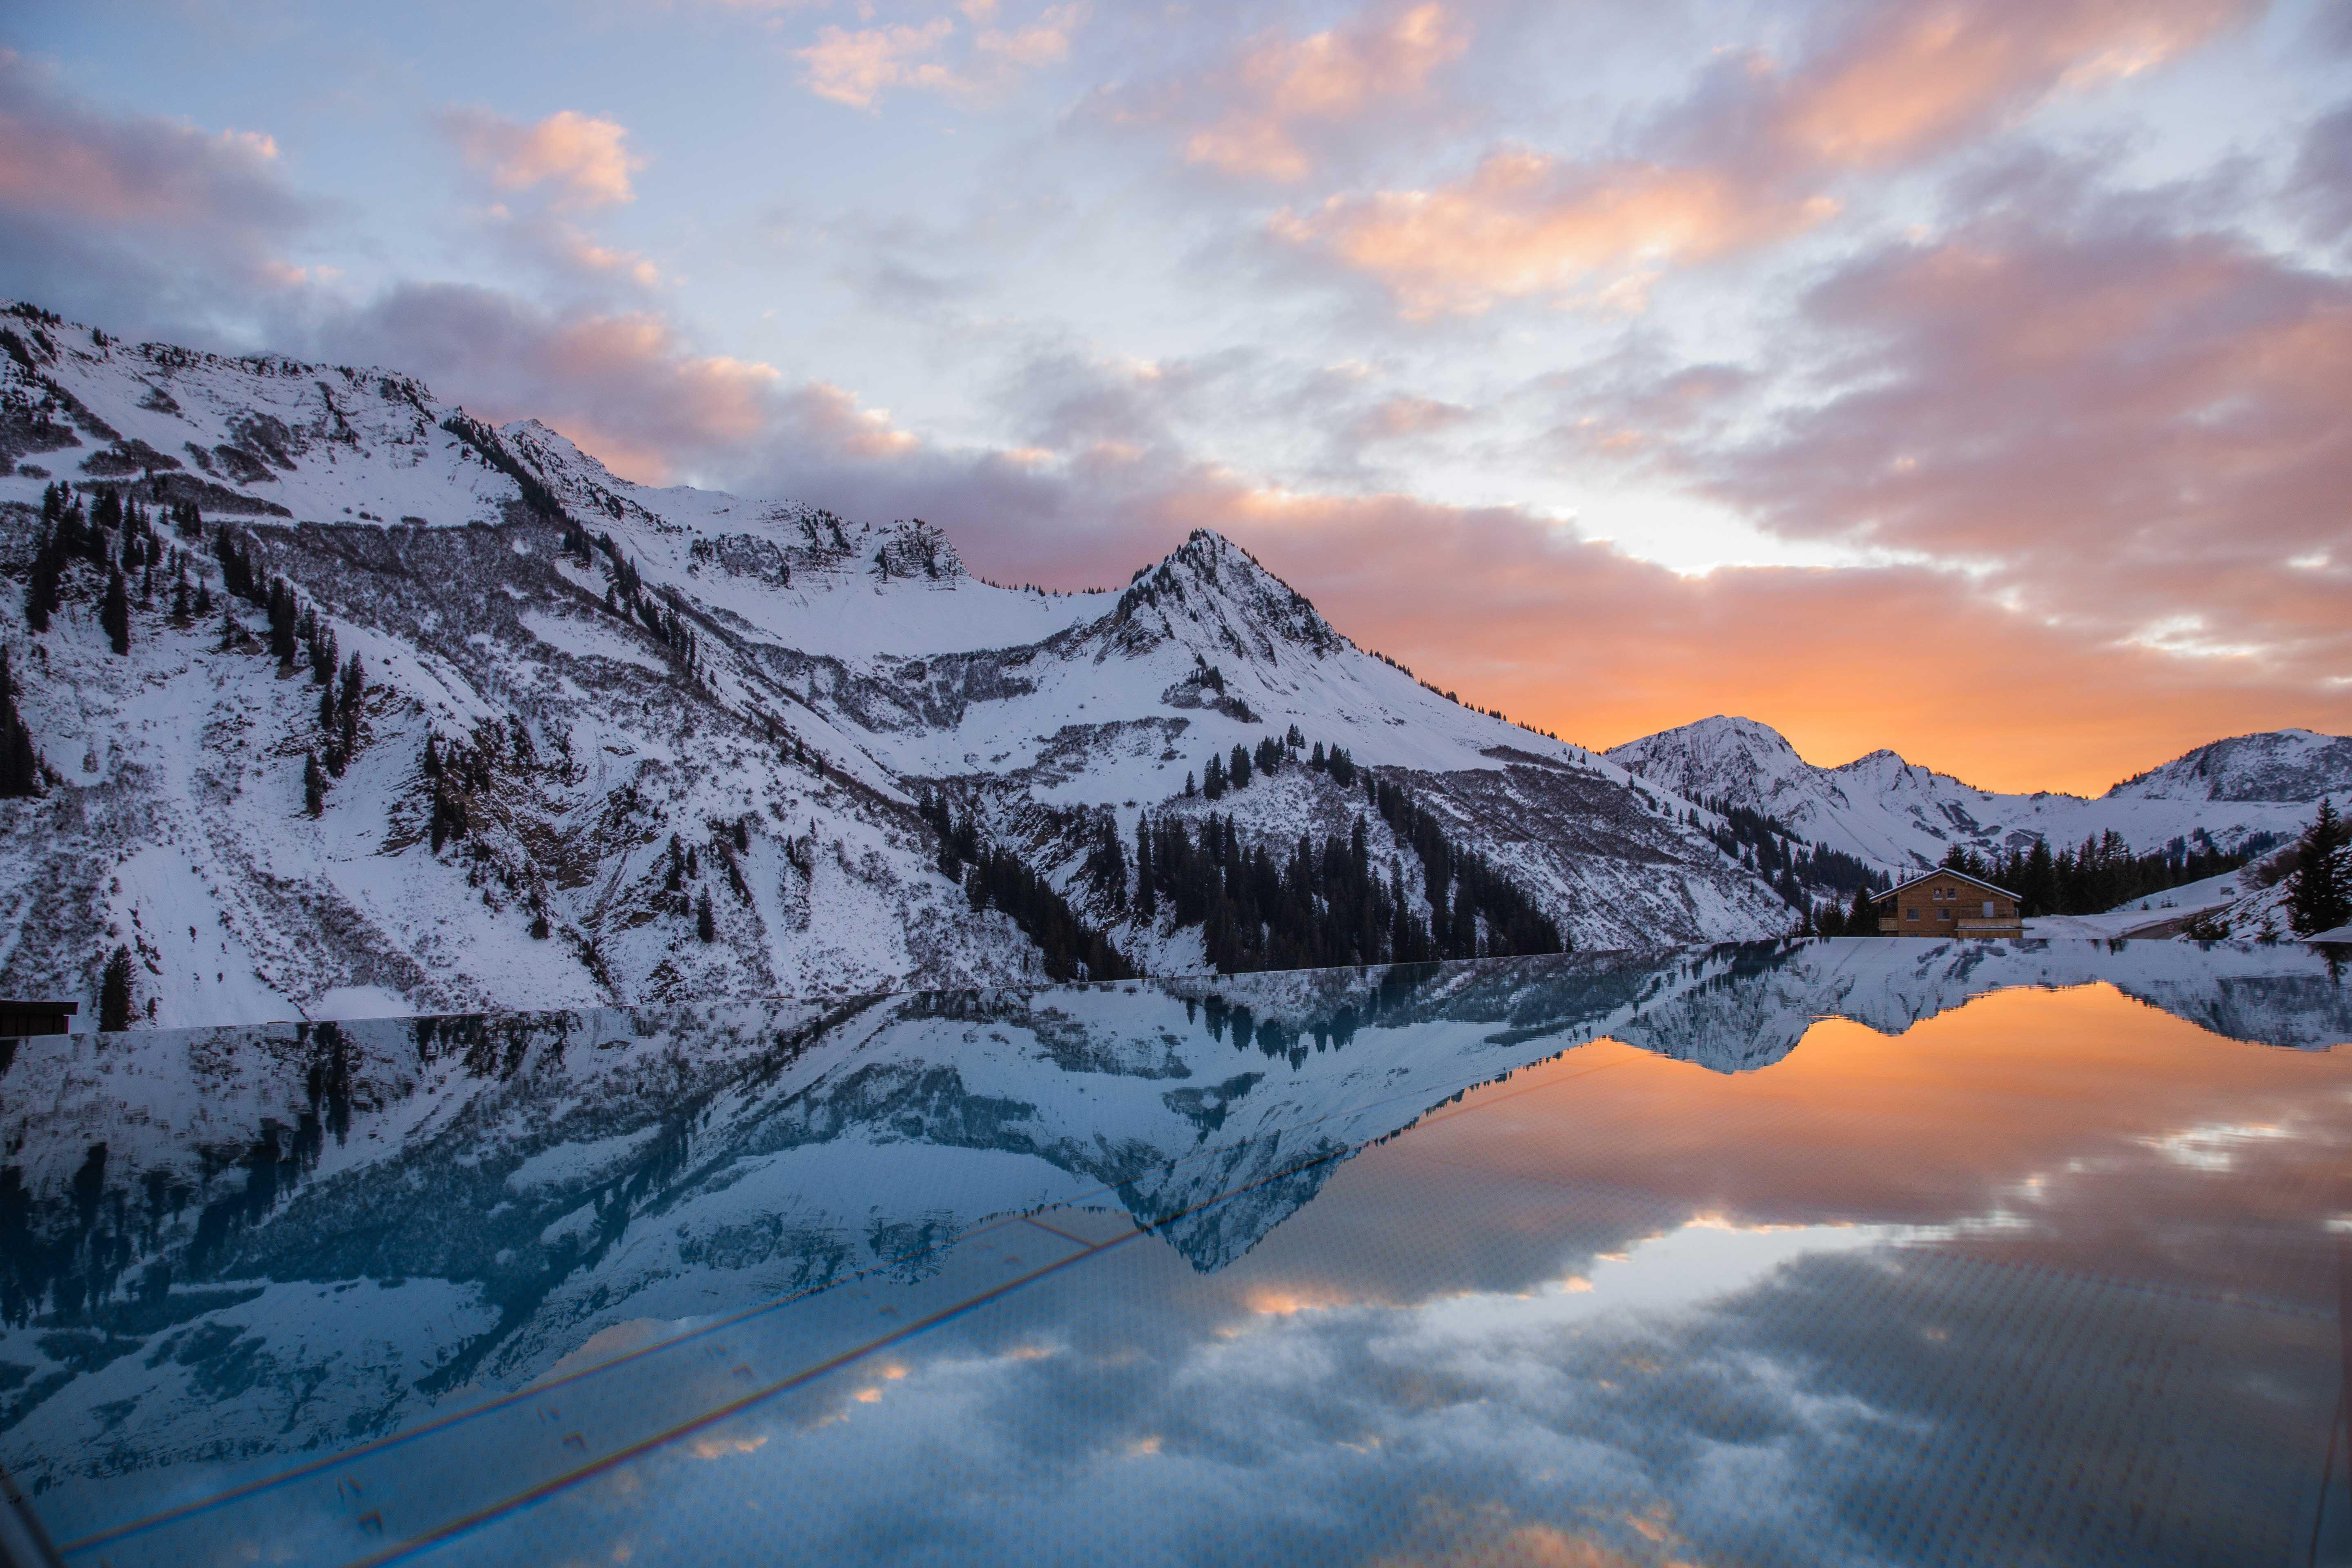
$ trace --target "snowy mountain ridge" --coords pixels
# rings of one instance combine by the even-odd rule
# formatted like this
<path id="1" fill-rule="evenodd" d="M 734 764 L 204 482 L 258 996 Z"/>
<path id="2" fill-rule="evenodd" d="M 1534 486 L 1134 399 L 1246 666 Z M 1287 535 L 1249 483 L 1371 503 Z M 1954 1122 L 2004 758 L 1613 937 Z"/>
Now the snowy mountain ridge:
<path id="1" fill-rule="evenodd" d="M 1709 841 L 1689 807 L 1604 759 L 1466 709 L 1354 645 L 1234 543 L 1203 530 L 1118 591 L 1061 595 L 996 587 L 970 574 L 943 531 L 919 520 L 856 523 L 816 506 L 630 483 L 536 420 L 489 428 L 402 374 L 131 345 L 19 304 L 0 312 L 0 555 L 17 703 L 47 779 L 37 797 L 0 802 L 0 992 L 95 997 L 104 956 L 119 943 L 134 952 L 136 1022 L 172 1025 L 992 984 L 1042 978 L 1048 954 L 1003 908 L 973 909 L 918 805 L 938 792 L 1152 973 L 1203 968 L 1202 929 L 1129 903 L 1136 868 L 1087 871 L 1103 843 L 1129 843 L 1146 813 L 1202 831 L 1213 814 L 1282 861 L 1298 842 L 1369 830 L 1362 859 L 1417 921 L 1435 921 L 1421 853 L 1367 805 L 1366 778 L 1407 788 L 1459 849 L 1483 857 L 1579 948 L 1778 935 L 1794 916 L 1769 886 Z M 153 528 L 125 587 L 126 652 L 110 647 L 107 578 L 141 524 L 126 521 L 57 569 L 58 603 L 46 632 L 18 616 L 54 529 L 40 510 L 56 482 L 93 515 L 110 489 Z M 1307 745 L 1348 752 L 1354 780 L 1291 761 L 1214 802 L 1184 790 L 1212 757 L 1282 741 L 1294 728 Z M 299 628 L 271 626 L 268 587 L 282 579 Z M 331 665 L 356 654 L 363 677 L 343 703 Z M 208 610 L 178 608 L 180 574 Z"/>
<path id="2" fill-rule="evenodd" d="M 1606 756 L 1675 795 L 1758 810 L 1813 842 L 1894 872 L 1933 866 L 1956 846 L 1991 855 L 2042 837 L 2058 847 L 2116 830 L 2137 853 L 2162 849 L 2171 839 L 2206 837 L 2218 848 L 2231 850 L 2259 834 L 2290 838 L 2308 819 L 2322 795 L 2352 793 L 2352 739 L 2290 730 L 2219 741 L 2120 784 L 2095 799 L 2052 791 L 2023 795 L 1984 791 L 1881 749 L 1837 768 L 1807 763 L 1780 732 L 1753 720 L 1718 715 L 1609 748 Z"/>

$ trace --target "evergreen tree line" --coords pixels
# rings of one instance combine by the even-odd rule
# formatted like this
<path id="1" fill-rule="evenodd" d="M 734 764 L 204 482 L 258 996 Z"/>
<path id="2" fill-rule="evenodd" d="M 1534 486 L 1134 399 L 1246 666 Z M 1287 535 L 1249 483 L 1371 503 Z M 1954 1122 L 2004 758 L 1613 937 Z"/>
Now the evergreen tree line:
<path id="1" fill-rule="evenodd" d="M 1360 814 L 1349 836 L 1327 835 L 1319 847 L 1305 834 L 1279 858 L 1267 844 L 1247 844 L 1234 817 L 1209 813 L 1195 831 L 1182 816 L 1145 816 L 1136 825 L 1133 899 L 1127 895 L 1127 858 L 1106 821 L 1103 838 L 1088 857 L 1087 872 L 1118 906 L 1148 924 L 1167 910 L 1176 930 L 1201 926 L 1208 960 L 1223 973 L 1565 952 L 1568 946 L 1556 925 L 1483 856 L 1456 846 L 1437 818 L 1399 784 L 1352 772 L 1363 781 L 1367 803 L 1419 859 L 1429 915 L 1417 911 L 1400 864 L 1385 876 L 1370 862 L 1369 820 Z"/>
<path id="2" fill-rule="evenodd" d="M 1193 773 L 1187 773 L 1183 793 L 1189 798 L 1197 792 L 1211 800 L 1221 799 L 1227 791 L 1246 788 L 1255 773 L 1275 774 L 1284 766 L 1302 763 L 1313 771 L 1327 773 L 1344 788 L 1351 788 L 1358 778 L 1358 768 L 1345 749 L 1335 744 L 1328 752 L 1319 741 L 1302 757 L 1307 742 L 1295 723 L 1282 738 L 1264 736 L 1254 751 L 1236 742 L 1227 755 L 1211 754 L 1203 766 L 1197 787 Z M 1223 684 L 1220 678 L 1213 682 L 1222 692 Z"/>
<path id="3" fill-rule="evenodd" d="M 607 579 L 606 608 L 614 614 L 642 625 L 687 673 L 698 679 L 698 637 L 678 613 L 674 600 L 667 602 L 646 589 L 641 575 L 607 531 L 592 535 L 583 524 L 559 510 L 562 524 L 562 548 L 585 566 L 593 565 L 599 552 L 604 556 Z"/>
<path id="4" fill-rule="evenodd" d="M 592 535 L 537 476 L 509 452 L 491 426 L 457 413 L 443 420 L 442 429 L 456 437 L 488 466 L 515 481 L 526 508 L 543 521 L 562 526 L 562 548 L 586 564 L 593 563 L 593 550 L 601 549 L 607 559 L 607 607 L 614 614 L 645 626 L 688 676 L 698 678 L 698 638 L 672 603 L 661 603 L 646 591 L 640 575 L 607 531 Z M 609 502 L 614 517 L 621 515 L 616 503 Z"/>
<path id="5" fill-rule="evenodd" d="M 1102 931 L 1083 921 L 1056 889 L 1009 850 L 984 843 L 971 813 L 956 814 L 944 795 L 926 790 L 918 811 L 939 838 L 938 865 L 944 876 L 963 885 L 970 906 L 976 911 L 993 907 L 1007 914 L 1041 951 L 1046 975 L 1054 981 L 1129 979 L 1138 971 Z"/>
<path id="6" fill-rule="evenodd" d="M 2285 879 L 2285 905 L 2292 927 L 2298 935 L 2309 936 L 2352 922 L 2352 831 L 2332 805 L 2332 798 L 2323 798 L 2314 820 L 2304 831 L 2294 848 L 2294 864 Z"/>
<path id="7" fill-rule="evenodd" d="M 2234 870 L 2276 846 L 2276 836 L 2256 833 L 2233 853 L 2219 849 L 2201 830 L 2189 837 L 2175 837 L 2162 849 L 2136 856 L 2119 833 L 2111 829 L 2053 853 L 2046 839 L 2036 838 L 2029 847 L 1990 857 L 1954 845 L 1940 864 L 2017 893 L 2024 917 L 2096 913 L 2191 882 Z"/>
<path id="8" fill-rule="evenodd" d="M 26 797 L 42 794 L 45 769 L 17 708 L 17 689 L 7 646 L 0 643 L 0 797 Z"/>
<path id="9" fill-rule="evenodd" d="M 229 528 L 214 530 L 214 547 L 226 593 L 262 608 L 268 624 L 263 648 L 278 660 L 282 676 L 305 667 L 320 690 L 316 741 L 306 752 L 303 785 L 305 813 L 314 817 L 321 815 L 330 780 L 341 777 L 361 747 L 360 723 L 365 688 L 363 665 L 357 652 L 342 660 L 332 628 L 313 606 L 305 605 L 282 575 L 264 575 L 256 551 Z M 232 611 L 224 611 L 224 648 L 244 644 L 247 634 Z M 202 535 L 202 514 L 189 505 L 182 530 Z"/>
<path id="10" fill-rule="evenodd" d="M 499 909 L 486 884 L 496 880 L 530 912 L 530 935 L 542 941 L 551 935 L 544 885 L 526 858 L 520 866 L 498 853 L 479 831 L 488 825 L 487 802 L 502 773 L 513 776 L 546 766 L 522 719 L 511 715 L 504 724 L 488 719 L 478 723 L 469 740 L 448 738 L 429 731 L 417 770 L 426 797 L 427 832 L 434 854 L 453 844 L 470 859 L 467 886 L 482 889 L 485 904 Z M 573 933 L 583 961 L 604 980 L 603 959 L 589 941 Z"/>
<path id="11" fill-rule="evenodd" d="M 2189 883 L 2238 869 L 2276 845 L 2272 834 L 2253 834 L 2237 852 L 2222 852 L 2204 833 L 2172 839 L 2163 849 L 2135 856 L 2118 832 L 2109 831 L 2053 853 L 2045 839 L 2036 838 L 2030 847 L 1990 858 L 1954 845 L 1940 865 L 2019 894 L 2021 918 L 2099 912 Z M 1880 910 L 1872 903 L 1870 883 L 1860 884 L 1849 906 L 1831 902 L 1812 910 L 1810 932 L 1825 936 L 1878 935 Z"/>
<path id="12" fill-rule="evenodd" d="M 474 827 L 474 797 L 491 786 L 499 748 L 492 739 L 478 735 L 475 743 L 452 742 L 445 748 L 437 732 L 430 732 L 418 767 L 428 794 L 428 832 L 432 851 L 437 855 L 448 840 L 463 840 Z"/>
<path id="13" fill-rule="evenodd" d="M 664 896 L 670 912 L 694 914 L 698 939 L 707 944 L 717 940 L 715 913 L 708 889 L 699 889 L 689 905 L 685 889 L 687 882 L 701 878 L 702 858 L 698 846 L 686 845 L 677 834 L 670 836 Z M 738 818 L 732 825 L 714 824 L 707 846 L 721 867 L 738 900 L 749 909 L 754 902 L 737 856 L 749 848 L 749 819 Z"/>
<path id="14" fill-rule="evenodd" d="M 100 623 L 116 655 L 129 654 L 133 584 L 141 606 L 152 608 L 158 566 L 179 575 L 174 614 L 184 626 L 190 618 L 185 553 L 159 536 L 152 511 L 134 498 L 127 501 L 114 486 L 100 487 L 89 509 L 68 485 L 58 482 L 44 489 L 41 531 L 23 605 L 27 626 L 37 634 L 44 634 L 65 601 L 68 568 L 80 562 L 105 574 L 99 595 Z M 167 514 L 177 521 L 183 510 L 173 505 Z"/>
<path id="15" fill-rule="evenodd" d="M 1845 898 L 1868 886 L 1885 887 L 1886 878 L 1875 877 L 1863 859 L 1805 841 L 1767 814 L 1718 798 L 1703 801 L 1707 810 L 1725 819 L 1721 826 L 1706 826 L 1695 811 L 1688 816 L 1689 825 L 1700 827 L 1725 853 L 1755 868 L 1794 910 L 1806 910 L 1812 906 L 1809 889 L 1826 889 Z"/>

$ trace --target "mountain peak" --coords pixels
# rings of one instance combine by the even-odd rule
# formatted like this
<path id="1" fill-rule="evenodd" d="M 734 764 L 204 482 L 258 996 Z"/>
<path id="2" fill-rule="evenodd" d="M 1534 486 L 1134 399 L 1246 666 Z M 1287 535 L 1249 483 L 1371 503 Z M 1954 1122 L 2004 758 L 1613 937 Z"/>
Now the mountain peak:
<path id="1" fill-rule="evenodd" d="M 1283 647 L 1301 649 L 1320 659 L 1349 646 L 1306 598 L 1235 542 L 1211 529 L 1195 529 L 1186 541 L 1155 566 L 1139 570 L 1108 621 L 1119 646 L 1132 653 L 1173 639 L 1209 658 L 1225 655 L 1277 663 Z"/>
<path id="2" fill-rule="evenodd" d="M 2352 737 L 2330 736 L 2300 728 L 2240 735 L 2215 741 L 2115 785 L 2103 798 L 2231 802 L 2280 801 L 2310 802 L 2322 795 L 2352 793 Z"/>

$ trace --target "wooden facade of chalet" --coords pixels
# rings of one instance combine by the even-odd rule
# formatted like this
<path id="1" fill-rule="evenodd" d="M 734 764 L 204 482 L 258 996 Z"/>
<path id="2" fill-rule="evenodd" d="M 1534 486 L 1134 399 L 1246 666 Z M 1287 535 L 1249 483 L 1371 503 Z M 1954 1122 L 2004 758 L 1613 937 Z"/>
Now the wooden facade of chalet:
<path id="1" fill-rule="evenodd" d="M 2023 936 L 2019 895 L 1959 871 L 1939 868 L 1910 879 L 1874 896 L 1881 934 L 1908 937 L 2020 937 Z"/>

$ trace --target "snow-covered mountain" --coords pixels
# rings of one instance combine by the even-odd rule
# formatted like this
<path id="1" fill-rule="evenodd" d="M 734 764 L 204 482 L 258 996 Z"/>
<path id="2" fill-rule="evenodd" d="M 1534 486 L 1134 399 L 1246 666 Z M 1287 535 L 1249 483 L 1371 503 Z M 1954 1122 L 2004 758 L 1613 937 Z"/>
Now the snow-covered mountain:
<path id="1" fill-rule="evenodd" d="M 2352 792 L 2352 737 L 2328 736 L 2298 728 L 2239 736 L 2211 742 L 2161 766 L 2115 785 L 2105 798 L 2110 800 L 2138 799 L 2240 803 L 2259 802 L 2311 802 Z"/>
<path id="2" fill-rule="evenodd" d="M 1621 744 L 1605 754 L 1645 781 L 1681 796 L 1757 809 L 1814 843 L 1893 870 L 1935 865 L 1955 846 L 1992 854 L 2043 837 L 2056 848 L 2116 831 L 2136 852 L 2146 853 L 2200 834 L 2226 851 L 2260 834 L 2290 838 L 2308 819 L 2322 795 L 2352 793 L 2352 739 L 2287 730 L 2214 742 L 2092 799 L 2063 793 L 2004 794 L 1981 790 L 1882 750 L 1834 768 L 1810 764 L 1774 730 L 1750 719 L 1717 716 Z"/>
<path id="3" fill-rule="evenodd" d="M 131 344 L 18 305 L 0 317 L 0 567 L 16 700 L 47 781 L 38 797 L 0 801 L 0 993 L 95 995 L 106 953 L 131 948 L 139 1021 L 167 1025 L 1001 983 L 1040 978 L 1045 954 L 1001 907 L 974 912 L 917 805 L 937 789 L 1153 973 L 1202 968 L 1203 932 L 1165 907 L 1140 920 L 1089 855 L 1153 816 L 1224 816 L 1282 865 L 1300 840 L 1369 827 L 1363 864 L 1415 914 L 1432 916 L 1421 857 L 1366 803 L 1365 776 L 1408 787 L 1458 847 L 1484 856 L 1578 948 L 1762 937 L 1789 929 L 1788 906 L 1689 821 L 1689 807 L 1605 760 L 1464 708 L 1353 644 L 1231 542 L 1204 531 L 1118 591 L 1062 595 L 1000 588 L 971 577 L 943 532 L 923 522 L 856 523 L 813 505 L 630 484 L 535 421 L 488 429 L 400 374 Z M 110 647 L 107 574 L 133 523 L 56 569 L 59 604 L 41 633 L 18 610 L 40 569 L 44 493 L 62 480 L 91 509 L 108 484 L 154 517 L 155 544 L 124 585 L 125 653 Z M 1346 748 L 1358 777 L 1288 764 L 1213 803 L 1182 792 L 1211 759 L 1296 729 L 1307 747 Z M 292 593 L 276 633 L 264 600 L 278 578 Z M 339 663 L 357 655 L 362 677 L 346 694 Z M 178 613 L 182 569 L 203 610 Z"/>

